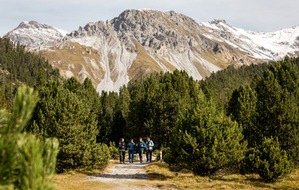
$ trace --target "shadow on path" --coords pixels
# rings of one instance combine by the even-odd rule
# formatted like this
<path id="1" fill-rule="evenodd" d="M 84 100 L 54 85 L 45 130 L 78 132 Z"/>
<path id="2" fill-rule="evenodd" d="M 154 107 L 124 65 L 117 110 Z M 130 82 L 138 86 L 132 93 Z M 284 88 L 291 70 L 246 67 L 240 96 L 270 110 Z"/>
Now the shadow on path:
<path id="1" fill-rule="evenodd" d="M 148 175 L 146 174 L 142 174 L 136 173 L 138 174 L 102 174 L 92 175 L 92 177 L 106 178 L 113 179 L 134 179 L 138 180 L 139 179 L 141 180 L 148 179 Z"/>

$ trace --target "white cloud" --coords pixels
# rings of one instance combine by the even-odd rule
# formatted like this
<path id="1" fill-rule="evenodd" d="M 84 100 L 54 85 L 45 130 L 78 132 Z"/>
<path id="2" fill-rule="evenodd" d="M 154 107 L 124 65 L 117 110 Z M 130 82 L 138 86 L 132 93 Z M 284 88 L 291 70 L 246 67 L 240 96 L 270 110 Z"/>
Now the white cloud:
<path id="1" fill-rule="evenodd" d="M 293 26 L 299 24 L 299 13 L 296 8 L 299 7 L 299 1 L 293 0 L 253 0 L 249 1 L 239 0 L 214 0 L 212 1 L 206 0 L 127 0 L 40 0 L 0 0 L 1 7 L 0 8 L 1 15 L 0 20 L 0 36 L 16 27 L 22 20 L 34 20 L 70 31 L 77 29 L 80 25 L 84 25 L 90 21 L 104 20 L 111 19 L 117 16 L 126 9 L 130 9 L 147 8 L 161 10 L 175 10 L 193 18 L 197 21 L 209 21 L 215 19 L 226 19 L 231 25 L 256 31 L 272 31 Z"/>

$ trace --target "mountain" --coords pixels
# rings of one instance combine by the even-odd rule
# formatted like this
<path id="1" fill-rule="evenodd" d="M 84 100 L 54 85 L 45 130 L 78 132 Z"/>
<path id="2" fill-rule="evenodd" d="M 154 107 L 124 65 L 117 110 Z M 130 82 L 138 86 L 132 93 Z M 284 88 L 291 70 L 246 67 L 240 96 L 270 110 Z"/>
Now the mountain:
<path id="1" fill-rule="evenodd" d="M 245 52 L 248 52 L 250 56 L 254 57 L 258 59 L 267 60 L 279 60 L 287 55 L 294 56 L 298 55 L 299 45 L 299 25 L 295 27 L 267 33 L 263 32 L 258 32 L 246 31 L 242 29 L 236 28 L 229 25 L 224 21 L 218 20 L 208 23 L 200 23 L 210 29 L 210 31 L 217 35 L 211 36 L 206 35 L 212 39 L 220 40 L 229 44 Z"/>
<path id="2" fill-rule="evenodd" d="M 216 20 L 206 23 L 198 23 L 191 18 L 173 11 L 164 12 L 153 10 L 126 10 L 110 21 L 91 22 L 68 34 L 53 27 L 32 21 L 20 24 L 17 28 L 6 35 L 13 41 L 27 46 L 30 50 L 35 51 L 48 59 L 53 66 L 59 68 L 62 76 L 67 77 L 76 76 L 81 82 L 88 76 L 99 92 L 103 90 L 110 91 L 116 91 L 124 84 L 153 72 L 165 72 L 177 69 L 187 71 L 194 79 L 199 80 L 208 76 L 212 73 L 231 65 L 241 65 L 281 59 L 286 55 L 295 56 L 299 54 L 299 27 L 281 30 L 276 32 L 262 33 L 248 31 L 230 26 L 223 20 Z"/>
<path id="3" fill-rule="evenodd" d="M 67 32 L 63 30 L 44 24 L 41 24 L 35 21 L 22 21 L 17 28 L 10 32 L 5 35 L 6 36 L 10 38 L 13 42 L 18 42 L 22 45 L 24 45 L 31 49 L 39 49 L 42 47 L 46 48 L 52 46 L 53 44 L 54 46 L 56 41 L 62 38 L 66 35 Z"/>

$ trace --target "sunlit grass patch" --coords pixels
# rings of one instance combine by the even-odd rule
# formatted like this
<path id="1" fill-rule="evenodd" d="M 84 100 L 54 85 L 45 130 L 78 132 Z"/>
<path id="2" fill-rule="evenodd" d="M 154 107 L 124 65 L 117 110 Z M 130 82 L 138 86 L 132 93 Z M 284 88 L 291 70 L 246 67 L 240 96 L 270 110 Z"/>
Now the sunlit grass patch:
<path id="1" fill-rule="evenodd" d="M 54 178 L 54 182 L 57 190 L 63 190 L 67 189 L 78 190 L 104 189 L 108 189 L 113 187 L 111 184 L 103 182 L 96 180 L 90 180 L 90 178 L 89 177 L 93 175 L 102 173 L 106 171 L 106 169 L 112 166 L 116 163 L 116 161 L 112 161 L 106 166 L 102 166 L 97 169 L 94 170 L 82 169 L 74 171 L 67 172 L 62 174 L 57 174 Z"/>
<path id="2" fill-rule="evenodd" d="M 74 172 L 71 173 L 55 175 L 54 182 L 57 190 L 67 190 L 65 189 L 80 190 L 99 189 L 104 189 L 111 188 L 111 185 L 98 181 L 92 181 L 88 180 L 88 175 L 80 173 Z"/>
<path id="3" fill-rule="evenodd" d="M 282 189 L 289 190 L 287 189 L 299 190 L 299 169 L 294 170 L 291 174 L 283 178 L 280 178 L 277 182 L 273 183 L 266 183 L 262 182 L 260 177 L 257 174 L 243 175 L 227 172 L 222 172 L 212 176 L 206 177 L 198 176 L 194 175 L 191 171 L 186 170 L 182 172 L 177 172 L 171 171 L 166 163 L 155 162 L 146 167 L 146 170 L 151 180 L 154 180 L 158 187 L 160 186 L 163 189 L 222 189 L 226 190 L 239 189 L 253 190 L 251 189 L 263 189 L 267 190 L 274 189 Z"/>

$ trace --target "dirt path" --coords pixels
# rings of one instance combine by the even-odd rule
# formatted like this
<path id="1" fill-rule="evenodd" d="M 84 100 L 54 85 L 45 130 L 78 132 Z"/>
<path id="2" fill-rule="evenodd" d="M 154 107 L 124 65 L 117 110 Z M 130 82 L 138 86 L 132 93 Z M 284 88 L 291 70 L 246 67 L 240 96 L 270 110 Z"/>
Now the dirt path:
<path id="1" fill-rule="evenodd" d="M 151 181 L 146 173 L 144 168 L 149 164 L 142 163 L 144 164 L 138 163 L 127 163 L 125 164 L 116 164 L 111 167 L 106 169 L 105 173 L 89 176 L 88 180 L 93 181 L 100 181 L 100 182 L 109 184 L 110 187 L 107 189 L 128 190 L 156 190 L 160 188 L 154 187 L 152 186 Z"/>

